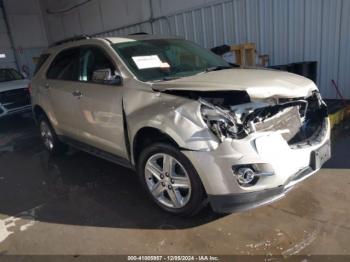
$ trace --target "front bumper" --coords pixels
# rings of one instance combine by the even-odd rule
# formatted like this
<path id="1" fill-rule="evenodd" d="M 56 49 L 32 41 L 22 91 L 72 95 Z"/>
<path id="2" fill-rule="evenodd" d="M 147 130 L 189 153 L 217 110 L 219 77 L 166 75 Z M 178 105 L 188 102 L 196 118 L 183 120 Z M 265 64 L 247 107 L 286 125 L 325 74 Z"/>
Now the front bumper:
<path id="1" fill-rule="evenodd" d="M 317 172 L 319 170 L 314 170 L 310 167 L 295 174 L 296 179 L 292 179 L 288 184 L 274 188 L 261 191 L 246 193 L 223 195 L 209 195 L 208 197 L 212 208 L 215 212 L 222 213 L 231 213 L 244 211 L 266 205 L 274 202 L 284 197 L 287 193 L 293 189 L 295 185 L 310 176 Z"/>
<path id="2" fill-rule="evenodd" d="M 16 108 L 9 110 L 7 108 L 0 104 L 0 118 L 17 114 L 19 114 L 31 111 L 32 109 L 32 108 L 31 104 L 24 106 Z"/>
<path id="3" fill-rule="evenodd" d="M 190 159 L 197 171 L 201 179 L 207 193 L 213 209 L 218 212 L 233 212 L 245 210 L 268 204 L 281 198 L 298 183 L 317 172 L 325 161 L 330 157 L 330 126 L 329 121 L 327 118 L 322 133 L 314 142 L 314 143 L 295 148 L 290 147 L 280 134 L 276 132 L 255 133 L 244 139 L 240 140 L 225 140 L 216 150 L 206 152 L 182 151 Z M 263 172 L 273 172 L 273 176 L 261 177 L 256 184 L 248 187 L 242 187 L 237 181 L 236 176 L 233 172 L 233 167 L 238 165 L 258 165 L 263 168 L 267 167 L 270 170 L 259 170 Z M 320 157 L 317 156 L 320 151 L 327 153 Z"/>

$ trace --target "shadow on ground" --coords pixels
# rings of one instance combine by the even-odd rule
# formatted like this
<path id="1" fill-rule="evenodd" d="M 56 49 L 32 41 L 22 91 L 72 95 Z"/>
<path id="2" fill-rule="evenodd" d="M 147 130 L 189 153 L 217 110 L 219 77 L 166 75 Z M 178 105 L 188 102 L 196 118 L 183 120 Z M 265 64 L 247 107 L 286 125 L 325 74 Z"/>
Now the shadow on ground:
<path id="1" fill-rule="evenodd" d="M 64 156 L 56 157 L 50 157 L 43 148 L 36 128 L 30 116 L 22 117 L 20 116 L 1 120 L 0 129 L 0 214 L 15 216 L 21 212 L 35 209 L 35 220 L 44 222 L 88 226 L 124 228 L 161 229 L 180 229 L 198 226 L 220 218 L 220 215 L 213 213 L 209 207 L 193 218 L 182 218 L 167 214 L 154 205 L 142 189 L 135 172 L 82 152 L 71 150 Z"/>

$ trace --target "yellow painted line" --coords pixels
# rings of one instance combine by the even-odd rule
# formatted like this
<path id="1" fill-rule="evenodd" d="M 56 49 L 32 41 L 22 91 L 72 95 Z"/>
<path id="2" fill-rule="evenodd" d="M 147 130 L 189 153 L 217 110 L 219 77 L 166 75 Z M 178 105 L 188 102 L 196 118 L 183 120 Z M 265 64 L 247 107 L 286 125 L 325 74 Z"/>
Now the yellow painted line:
<path id="1" fill-rule="evenodd" d="M 334 113 L 329 115 L 330 122 L 331 124 L 331 128 L 332 128 L 340 123 L 346 118 L 350 116 L 350 107 L 346 107 L 346 108 L 340 110 Z"/>

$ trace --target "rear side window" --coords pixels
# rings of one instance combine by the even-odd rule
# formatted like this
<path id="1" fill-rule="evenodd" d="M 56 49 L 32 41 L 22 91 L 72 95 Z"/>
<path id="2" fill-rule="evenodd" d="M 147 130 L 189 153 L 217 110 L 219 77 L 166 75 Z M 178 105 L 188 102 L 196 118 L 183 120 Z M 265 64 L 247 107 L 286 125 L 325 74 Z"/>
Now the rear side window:
<path id="1" fill-rule="evenodd" d="M 73 48 L 71 49 L 65 50 L 58 54 L 57 56 L 52 63 L 47 73 L 47 78 L 51 79 L 64 80 L 74 81 L 78 81 L 79 77 L 79 48 Z"/>
<path id="2" fill-rule="evenodd" d="M 34 75 L 40 70 L 43 65 L 47 60 L 49 58 L 50 54 L 42 54 L 39 58 L 37 62 L 36 67 L 34 73 Z"/>

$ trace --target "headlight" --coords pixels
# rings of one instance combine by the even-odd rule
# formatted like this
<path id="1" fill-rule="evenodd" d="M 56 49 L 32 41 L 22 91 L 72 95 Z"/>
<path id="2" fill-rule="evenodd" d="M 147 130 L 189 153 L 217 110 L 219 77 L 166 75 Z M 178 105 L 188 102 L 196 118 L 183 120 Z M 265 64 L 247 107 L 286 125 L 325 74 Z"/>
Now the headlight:
<path id="1" fill-rule="evenodd" d="M 246 134 L 243 128 L 243 126 L 238 124 L 234 116 L 228 112 L 221 108 L 213 105 L 204 100 L 200 99 L 201 104 L 201 114 L 203 119 L 207 125 L 210 130 L 218 137 L 221 142 L 227 137 L 238 139 L 244 137 Z"/>

